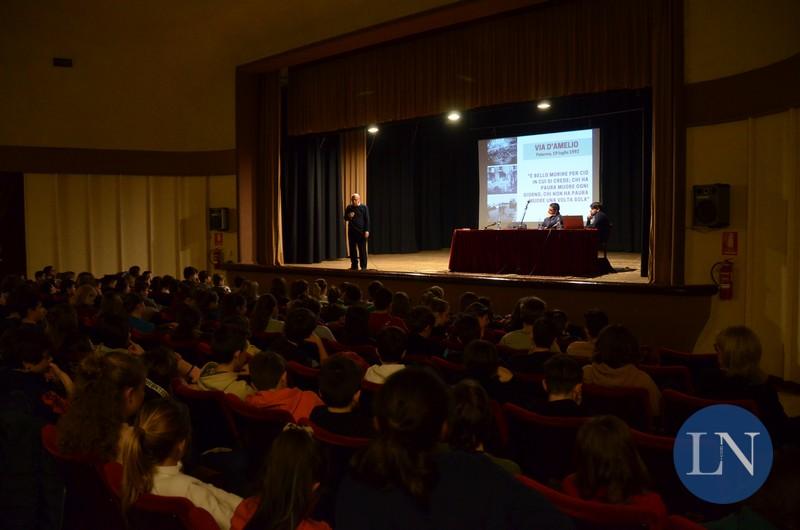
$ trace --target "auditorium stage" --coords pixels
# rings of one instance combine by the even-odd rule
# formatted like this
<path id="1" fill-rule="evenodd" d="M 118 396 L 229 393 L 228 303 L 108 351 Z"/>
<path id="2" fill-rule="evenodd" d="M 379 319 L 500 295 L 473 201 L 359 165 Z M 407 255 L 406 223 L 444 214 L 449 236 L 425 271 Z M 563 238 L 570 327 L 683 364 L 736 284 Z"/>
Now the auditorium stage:
<path id="1" fill-rule="evenodd" d="M 609 261 L 616 272 L 588 278 L 575 276 L 547 276 L 504 274 L 500 275 L 453 272 L 448 271 L 449 249 L 401 254 L 369 254 L 368 273 L 410 273 L 427 275 L 431 277 L 443 276 L 448 277 L 457 277 L 477 279 L 494 278 L 514 280 L 565 281 L 581 281 L 648 284 L 647 276 L 641 276 L 641 255 L 636 253 L 608 252 Z M 340 271 L 345 270 L 349 273 L 350 262 L 349 257 L 312 264 L 286 264 L 285 267 L 297 267 Z"/>

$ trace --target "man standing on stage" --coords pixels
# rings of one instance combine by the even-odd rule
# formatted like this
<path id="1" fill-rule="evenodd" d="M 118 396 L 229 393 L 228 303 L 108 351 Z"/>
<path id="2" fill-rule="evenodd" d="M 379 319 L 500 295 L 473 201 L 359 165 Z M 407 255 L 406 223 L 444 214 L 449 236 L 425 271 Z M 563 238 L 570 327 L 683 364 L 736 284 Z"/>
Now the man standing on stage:
<path id="1" fill-rule="evenodd" d="M 351 196 L 351 204 L 346 207 L 344 215 L 344 219 L 348 222 L 348 229 L 349 251 L 351 262 L 350 270 L 358 270 L 359 260 L 361 270 L 366 270 L 367 266 L 367 240 L 369 236 L 369 212 L 367 206 L 361 203 L 361 198 L 359 194 L 355 193 Z M 358 257 L 355 250 L 358 249 Z"/>

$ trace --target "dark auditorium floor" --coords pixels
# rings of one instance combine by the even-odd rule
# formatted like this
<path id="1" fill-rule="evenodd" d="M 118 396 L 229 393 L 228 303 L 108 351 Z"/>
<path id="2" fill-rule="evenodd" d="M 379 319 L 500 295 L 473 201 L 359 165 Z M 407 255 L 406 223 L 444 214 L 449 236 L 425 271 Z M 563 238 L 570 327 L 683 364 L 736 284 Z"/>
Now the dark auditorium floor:
<path id="1" fill-rule="evenodd" d="M 449 257 L 449 249 L 401 254 L 369 254 L 369 269 L 384 272 L 399 272 L 433 274 L 444 274 L 468 277 L 485 277 L 485 274 L 463 273 L 453 273 L 448 271 Z M 636 253 L 609 252 L 608 259 L 617 272 L 592 278 L 592 281 L 603 282 L 648 283 L 648 278 L 640 275 L 640 265 L 641 255 Z M 311 264 L 285 264 L 294 267 L 324 268 L 335 269 L 347 269 L 351 266 L 348 258 L 340 259 Z M 587 278 L 567 276 L 563 277 L 537 276 L 503 275 L 502 278 L 537 279 L 584 280 Z"/>

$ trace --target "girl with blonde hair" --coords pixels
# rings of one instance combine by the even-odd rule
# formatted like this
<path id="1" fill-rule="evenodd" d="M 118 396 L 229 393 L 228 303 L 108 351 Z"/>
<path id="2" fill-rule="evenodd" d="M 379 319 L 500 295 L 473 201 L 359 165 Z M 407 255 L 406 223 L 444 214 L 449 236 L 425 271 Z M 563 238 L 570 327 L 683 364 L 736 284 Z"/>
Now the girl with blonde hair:
<path id="1" fill-rule="evenodd" d="M 242 499 L 238 496 L 219 489 L 181 472 L 181 462 L 189 444 L 191 429 L 188 411 L 184 405 L 168 399 L 158 399 L 147 402 L 142 408 L 132 429 L 127 432 L 122 441 L 120 455 L 123 470 L 121 502 L 123 511 L 127 511 L 143 494 L 150 493 L 161 496 L 184 497 L 195 505 L 208 511 L 223 530 L 229 530 L 232 515 Z"/>

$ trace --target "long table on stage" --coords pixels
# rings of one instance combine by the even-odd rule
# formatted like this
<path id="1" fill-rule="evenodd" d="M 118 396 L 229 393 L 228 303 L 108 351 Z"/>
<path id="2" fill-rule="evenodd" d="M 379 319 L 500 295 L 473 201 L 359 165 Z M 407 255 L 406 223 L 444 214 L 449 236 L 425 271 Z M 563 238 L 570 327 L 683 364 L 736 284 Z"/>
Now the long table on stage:
<path id="1" fill-rule="evenodd" d="M 599 237 L 596 229 L 547 230 L 492 230 L 458 229 L 453 232 L 450 251 L 449 270 L 456 272 L 532 275 L 565 276 L 593 276 L 598 274 L 598 259 Z"/>

